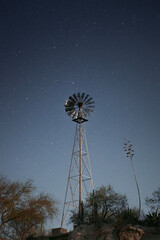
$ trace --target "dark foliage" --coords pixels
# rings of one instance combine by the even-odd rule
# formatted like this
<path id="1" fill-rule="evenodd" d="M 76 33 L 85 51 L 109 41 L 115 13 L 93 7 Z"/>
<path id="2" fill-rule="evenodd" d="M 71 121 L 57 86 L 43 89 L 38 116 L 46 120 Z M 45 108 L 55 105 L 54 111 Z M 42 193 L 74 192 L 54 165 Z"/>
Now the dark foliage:
<path id="1" fill-rule="evenodd" d="M 150 208 L 151 211 L 156 211 L 156 210 L 160 211 L 160 186 L 158 189 L 153 192 L 152 191 L 152 195 L 151 197 L 147 197 L 145 200 L 146 205 Z"/>
<path id="2" fill-rule="evenodd" d="M 49 195 L 44 194 L 40 194 L 37 196 L 34 195 L 35 188 L 30 180 L 23 183 L 18 181 L 12 182 L 7 179 L 3 177 L 0 177 L 0 238 L 5 239 L 24 240 L 30 235 L 36 233 L 45 222 L 48 218 L 53 218 L 57 213 L 57 205 L 56 201 L 52 199 Z"/>
<path id="3" fill-rule="evenodd" d="M 126 195 L 120 194 L 121 193 L 116 193 L 110 185 L 106 186 L 108 187 L 102 186 L 89 195 L 86 199 L 86 201 L 83 205 L 83 222 L 88 223 L 95 223 L 95 224 L 100 226 L 104 223 L 109 222 L 113 220 L 117 214 L 125 210 L 128 205 L 127 199 Z M 76 211 L 72 211 L 71 215 L 70 222 L 72 222 L 76 225 L 80 224 L 81 220 L 79 217 L 78 213 Z"/>
<path id="4" fill-rule="evenodd" d="M 133 225 L 133 226 L 139 223 L 140 223 L 138 219 L 138 215 L 139 215 L 137 210 L 128 208 L 129 209 L 127 209 L 123 211 L 119 214 L 116 217 L 114 225 L 114 230 L 117 235 L 119 232 L 124 226 Z"/>
<path id="5" fill-rule="evenodd" d="M 151 213 L 147 214 L 144 220 L 144 224 L 150 226 L 160 227 L 160 214 L 157 209 L 156 211 L 154 211 Z"/>

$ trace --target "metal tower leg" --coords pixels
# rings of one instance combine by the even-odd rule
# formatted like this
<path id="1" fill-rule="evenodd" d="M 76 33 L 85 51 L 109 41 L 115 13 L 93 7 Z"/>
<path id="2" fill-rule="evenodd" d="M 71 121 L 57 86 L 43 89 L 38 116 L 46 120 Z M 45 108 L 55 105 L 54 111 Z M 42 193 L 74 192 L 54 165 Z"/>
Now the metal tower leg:
<path id="1" fill-rule="evenodd" d="M 66 190 L 62 216 L 61 224 L 61 228 L 67 216 L 69 210 L 73 209 L 79 211 L 79 215 L 81 212 L 82 202 L 93 189 L 93 183 L 91 169 L 86 138 L 85 130 L 84 125 L 83 123 L 77 123 L 76 125 L 76 129 L 73 147 L 71 160 L 68 177 L 67 186 Z"/>

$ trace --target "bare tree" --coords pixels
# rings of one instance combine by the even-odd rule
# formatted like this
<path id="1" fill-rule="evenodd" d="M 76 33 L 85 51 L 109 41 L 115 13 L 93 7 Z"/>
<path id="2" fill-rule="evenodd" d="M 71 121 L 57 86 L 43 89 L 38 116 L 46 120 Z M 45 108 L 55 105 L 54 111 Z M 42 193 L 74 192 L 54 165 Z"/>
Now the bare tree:
<path id="1" fill-rule="evenodd" d="M 1 177 L 0 178 L 0 227 L 3 227 L 4 225 L 5 224 L 12 220 L 13 220 L 18 217 L 17 214 L 19 215 L 19 213 L 15 212 L 14 209 L 19 207 L 19 204 L 21 200 L 25 201 L 25 199 L 29 197 L 32 192 L 34 188 L 32 184 L 31 180 L 27 180 L 25 183 L 15 182 L 10 182 L 7 178 Z"/>
<path id="2" fill-rule="evenodd" d="M 40 194 L 37 196 L 33 196 L 35 188 L 32 183 L 32 181 L 28 180 L 23 183 L 19 182 L 20 181 L 15 182 L 11 182 L 6 178 L 0 176 L 0 238 L 7 238 L 20 240 L 24 240 L 30 235 L 36 233 L 37 229 L 49 218 L 52 219 L 57 213 L 57 202 L 48 195 L 44 194 Z"/>
<path id="3" fill-rule="evenodd" d="M 150 208 L 151 211 L 160 211 L 160 187 L 158 187 L 158 189 L 152 192 L 152 196 L 151 197 L 147 197 L 145 200 L 146 205 Z"/>

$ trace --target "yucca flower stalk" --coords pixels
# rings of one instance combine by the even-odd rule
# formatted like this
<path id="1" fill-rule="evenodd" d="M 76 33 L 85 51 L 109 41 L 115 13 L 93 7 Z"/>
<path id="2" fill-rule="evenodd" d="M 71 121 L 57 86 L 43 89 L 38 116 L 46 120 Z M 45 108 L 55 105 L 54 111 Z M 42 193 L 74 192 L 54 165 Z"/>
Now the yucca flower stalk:
<path id="1" fill-rule="evenodd" d="M 141 199 L 139 187 L 135 171 L 133 163 L 133 159 L 132 161 L 134 155 L 134 151 L 132 147 L 132 145 L 129 140 L 124 140 L 124 151 L 126 152 L 126 156 L 130 158 L 131 165 L 134 176 L 134 178 L 135 180 L 138 193 L 139 205 L 138 216 L 138 220 L 139 220 L 141 212 Z"/>

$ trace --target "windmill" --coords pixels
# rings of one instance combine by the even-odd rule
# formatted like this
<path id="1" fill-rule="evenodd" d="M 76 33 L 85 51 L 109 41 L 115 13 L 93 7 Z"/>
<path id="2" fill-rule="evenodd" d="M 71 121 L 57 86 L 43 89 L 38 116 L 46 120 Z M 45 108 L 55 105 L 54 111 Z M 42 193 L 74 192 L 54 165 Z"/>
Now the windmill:
<path id="1" fill-rule="evenodd" d="M 72 121 L 76 122 L 76 128 L 73 147 L 70 166 L 69 171 L 67 185 L 64 202 L 62 215 L 61 228 L 66 218 L 68 212 L 70 208 L 76 209 L 79 214 L 80 219 L 82 216 L 82 202 L 85 198 L 93 189 L 93 183 L 90 163 L 87 144 L 85 130 L 84 126 L 84 122 L 88 121 L 87 118 L 94 110 L 94 102 L 92 98 L 88 94 L 82 93 L 72 94 L 65 103 L 65 110 L 68 115 L 72 118 Z"/>

